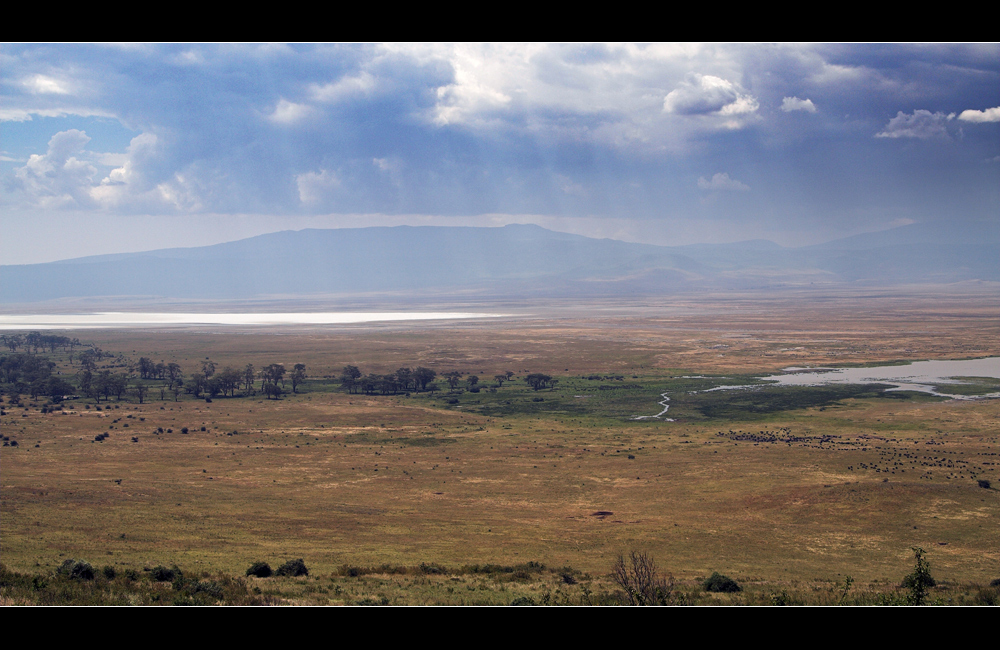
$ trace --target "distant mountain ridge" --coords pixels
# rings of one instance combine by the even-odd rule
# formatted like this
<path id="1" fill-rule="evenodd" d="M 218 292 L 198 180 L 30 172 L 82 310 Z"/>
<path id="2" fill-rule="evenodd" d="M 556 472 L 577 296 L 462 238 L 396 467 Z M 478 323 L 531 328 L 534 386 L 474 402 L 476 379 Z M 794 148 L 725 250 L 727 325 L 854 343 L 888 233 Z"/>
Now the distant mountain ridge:
<path id="1" fill-rule="evenodd" d="M 86 257 L 42 264 L 0 266 L 0 302 L 19 303 L 78 297 L 153 296 L 176 299 L 239 299 L 309 295 L 462 290 L 499 294 L 657 294 L 717 288 L 773 287 L 815 282 L 833 283 L 864 282 L 879 284 L 1000 280 L 1000 237 L 989 231 L 968 241 L 943 237 L 929 229 L 912 226 L 807 247 L 787 248 L 762 240 L 735 244 L 664 246 L 599 239 L 552 231 L 535 225 L 509 225 L 501 228 L 412 226 L 283 231 L 210 246 Z"/>

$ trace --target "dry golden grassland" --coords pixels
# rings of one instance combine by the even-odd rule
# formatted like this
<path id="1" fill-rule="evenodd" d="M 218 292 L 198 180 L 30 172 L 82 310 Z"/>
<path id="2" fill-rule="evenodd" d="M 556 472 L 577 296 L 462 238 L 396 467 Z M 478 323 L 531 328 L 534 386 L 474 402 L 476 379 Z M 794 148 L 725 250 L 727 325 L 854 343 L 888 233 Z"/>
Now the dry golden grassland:
<path id="1" fill-rule="evenodd" d="M 20 444 L 2 448 L 0 523 L 3 563 L 15 571 L 51 571 L 69 557 L 121 568 L 161 565 L 240 576 L 252 562 L 303 558 L 317 584 L 289 582 L 284 596 L 302 602 L 356 602 L 364 598 L 394 602 L 509 602 L 515 592 L 582 603 L 581 584 L 594 593 L 615 590 L 607 576 L 619 551 L 645 549 L 679 584 L 693 587 L 715 570 L 767 592 L 823 593 L 809 602 L 835 602 L 836 586 L 850 574 L 864 589 L 891 588 L 913 567 L 913 547 L 925 548 L 935 577 L 946 584 L 986 584 L 1000 575 L 1000 400 L 948 401 L 914 394 L 898 400 L 866 393 L 839 394 L 815 402 L 793 392 L 760 407 L 742 409 L 721 398 L 684 395 L 703 386 L 694 375 L 727 375 L 729 384 L 792 365 L 1000 356 L 1000 300 L 979 294 L 946 297 L 915 294 L 774 299 L 726 298 L 656 304 L 527 309 L 499 321 L 290 330 L 79 331 L 70 334 L 111 351 L 181 364 L 187 377 L 208 356 L 218 367 L 305 363 L 310 377 L 297 395 L 201 399 L 151 390 L 145 402 L 73 400 L 49 414 L 25 400 L 26 408 L 5 407 L 2 433 Z M 443 391 L 393 396 L 348 395 L 331 380 L 348 363 L 377 374 L 422 365 L 436 369 Z M 522 565 L 531 561 L 576 572 L 576 585 L 549 570 L 513 584 L 476 575 L 377 575 L 364 584 L 339 575 L 343 567 Z M 492 391 L 450 393 L 439 376 L 450 369 L 477 375 L 487 387 L 497 373 L 512 370 L 518 379 Z M 527 372 L 547 372 L 560 380 L 554 389 L 533 391 L 522 381 Z M 673 421 L 629 419 L 656 413 L 663 391 L 671 391 Z M 55 354 L 63 374 L 76 371 L 65 355 Z"/>

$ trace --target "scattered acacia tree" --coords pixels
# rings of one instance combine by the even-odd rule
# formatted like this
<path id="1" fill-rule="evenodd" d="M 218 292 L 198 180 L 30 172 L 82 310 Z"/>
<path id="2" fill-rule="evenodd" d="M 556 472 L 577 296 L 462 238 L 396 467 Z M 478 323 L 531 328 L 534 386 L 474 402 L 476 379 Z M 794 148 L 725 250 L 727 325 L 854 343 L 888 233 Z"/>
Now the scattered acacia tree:
<path id="1" fill-rule="evenodd" d="M 138 364 L 138 371 L 141 379 L 148 379 L 153 378 L 155 370 L 155 365 L 153 361 L 146 357 L 140 357 Z"/>
<path id="2" fill-rule="evenodd" d="M 351 365 L 347 365 L 343 369 L 339 379 L 342 387 L 346 388 L 350 394 L 356 393 L 359 385 L 357 380 L 362 376 L 362 372 L 355 366 Z"/>
<path id="3" fill-rule="evenodd" d="M 436 372 L 430 369 L 423 367 L 417 367 L 413 374 L 413 379 L 420 390 L 428 390 L 428 386 L 436 377 Z"/>
<path id="4" fill-rule="evenodd" d="M 548 375 L 540 373 L 533 373 L 525 376 L 525 381 L 536 391 L 544 387 L 554 381 L 552 377 Z"/>
<path id="5" fill-rule="evenodd" d="M 253 364 L 247 364 L 243 372 L 244 391 L 249 394 L 253 391 L 253 386 L 256 374 Z"/>
<path id="6" fill-rule="evenodd" d="M 461 379 L 463 373 L 456 371 L 451 371 L 443 375 L 452 390 L 456 388 L 458 384 Z"/>
<path id="7" fill-rule="evenodd" d="M 185 385 L 185 391 L 193 394 L 195 398 L 199 398 L 207 382 L 203 374 L 199 373 L 192 373 L 189 381 Z"/>
<path id="8" fill-rule="evenodd" d="M 620 553 L 613 566 L 612 575 L 617 585 L 623 590 L 626 601 L 631 605 L 666 605 L 674 602 L 673 583 L 672 577 L 663 577 L 659 575 L 655 562 L 651 556 L 645 552 L 631 551 L 627 557 Z"/>
<path id="9" fill-rule="evenodd" d="M 284 386 L 284 377 L 286 370 L 282 364 L 270 364 L 261 370 L 262 384 L 262 391 L 264 383 L 271 383 L 276 384 L 280 381 Z"/>
<path id="10" fill-rule="evenodd" d="M 98 352 L 92 349 L 89 349 L 82 352 L 79 357 L 81 367 L 85 370 L 92 371 L 96 370 L 96 364 L 100 357 Z"/>
<path id="11" fill-rule="evenodd" d="M 235 397 L 235 392 L 240 386 L 244 377 L 243 372 L 228 366 L 218 375 L 219 385 L 223 394 L 228 392 L 230 396 Z"/>
<path id="12" fill-rule="evenodd" d="M 401 389 L 405 391 L 409 391 L 411 386 L 415 386 L 415 382 L 413 376 L 413 371 L 408 367 L 402 367 L 397 370 L 395 374 L 396 381 Z"/>
<path id="13" fill-rule="evenodd" d="M 306 366 L 301 363 L 297 363 L 294 367 L 290 377 L 291 378 L 293 393 L 297 393 L 297 385 L 301 384 L 306 378 Z"/>

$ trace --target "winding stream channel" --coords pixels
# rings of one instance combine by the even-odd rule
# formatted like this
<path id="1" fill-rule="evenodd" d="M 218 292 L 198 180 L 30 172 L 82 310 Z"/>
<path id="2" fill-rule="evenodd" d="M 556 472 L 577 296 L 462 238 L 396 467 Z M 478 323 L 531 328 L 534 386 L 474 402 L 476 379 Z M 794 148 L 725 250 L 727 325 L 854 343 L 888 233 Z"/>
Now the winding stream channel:
<path id="1" fill-rule="evenodd" d="M 632 420 L 655 419 L 659 419 L 668 412 L 669 406 L 668 402 L 670 401 L 667 392 L 660 394 L 663 400 L 657 403 L 663 407 L 662 411 L 655 415 L 635 416 L 631 418 Z M 671 418 L 663 418 L 664 421 L 675 421 Z"/>

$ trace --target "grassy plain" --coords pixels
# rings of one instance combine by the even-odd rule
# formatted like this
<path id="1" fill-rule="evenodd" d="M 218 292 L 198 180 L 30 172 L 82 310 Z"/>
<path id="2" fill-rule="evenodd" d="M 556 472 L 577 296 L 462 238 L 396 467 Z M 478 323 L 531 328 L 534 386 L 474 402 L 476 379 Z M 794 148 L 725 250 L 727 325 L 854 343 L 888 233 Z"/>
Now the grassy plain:
<path id="1" fill-rule="evenodd" d="M 69 557 L 122 568 L 175 564 L 188 570 L 239 575 L 253 562 L 304 558 L 316 585 L 289 582 L 284 596 L 306 602 L 353 602 L 386 594 L 389 602 L 509 602 L 515 592 L 581 599 L 581 589 L 611 592 L 607 575 L 619 551 L 645 549 L 681 584 L 693 588 L 714 570 L 724 573 L 759 591 L 832 594 L 849 574 L 865 589 L 891 589 L 912 566 L 912 547 L 924 547 L 937 580 L 954 585 L 986 584 L 1000 576 L 1000 400 L 951 401 L 914 394 L 885 394 L 877 387 L 691 393 L 722 384 L 750 384 L 755 376 L 795 365 L 851 364 L 1000 355 L 1000 299 L 984 293 L 907 294 L 712 297 L 633 304 L 527 305 L 498 320 L 334 328 L 258 329 L 87 330 L 68 333 L 112 351 L 180 364 L 188 375 L 208 356 L 218 367 L 306 363 L 310 378 L 295 396 L 217 398 L 212 402 L 151 391 L 145 402 L 73 400 L 54 412 L 41 413 L 42 402 L 5 410 L 2 433 L 20 444 L 2 448 L 0 523 L 3 564 L 16 571 L 51 571 Z M 348 363 L 381 374 L 405 366 L 477 374 L 487 387 L 495 374 L 513 370 L 517 378 L 495 390 L 449 391 L 393 396 L 348 395 L 331 379 Z M 458 568 L 486 564 L 527 566 L 529 561 L 567 570 L 536 572 L 514 583 Z M 422 564 L 452 567 L 445 575 L 376 573 L 364 582 L 340 575 L 346 567 L 418 567 Z M 556 388 L 533 391 L 522 379 L 531 371 L 558 377 Z M 661 392 L 670 395 L 670 420 L 631 418 L 658 413 Z M 55 354 L 62 373 L 75 372 L 65 355 Z"/>

